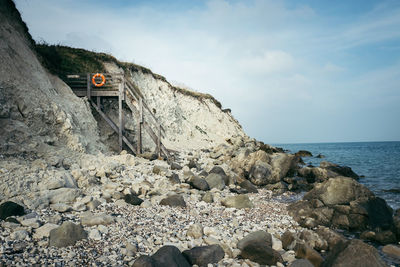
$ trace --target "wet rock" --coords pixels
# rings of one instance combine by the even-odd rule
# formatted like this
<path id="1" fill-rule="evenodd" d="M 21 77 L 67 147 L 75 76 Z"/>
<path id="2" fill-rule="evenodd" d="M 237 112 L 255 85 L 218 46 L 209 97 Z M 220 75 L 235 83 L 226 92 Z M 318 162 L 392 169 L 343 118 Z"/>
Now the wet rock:
<path id="1" fill-rule="evenodd" d="M 207 182 L 210 188 L 215 188 L 219 190 L 223 190 L 225 187 L 225 181 L 224 181 L 222 176 L 218 174 L 214 173 L 210 173 L 205 179 Z"/>
<path id="2" fill-rule="evenodd" d="M 239 209 L 248 208 L 253 208 L 254 206 L 253 204 L 247 195 L 236 195 L 238 196 L 233 196 L 227 197 L 221 200 L 221 204 L 224 206 L 228 207 L 232 208 L 231 207 Z"/>
<path id="3" fill-rule="evenodd" d="M 334 248 L 328 255 L 324 263 L 324 266 L 333 266 L 337 267 L 354 266 L 371 266 L 382 267 L 387 266 L 380 256 L 377 250 L 373 247 L 361 241 L 361 240 L 354 239 L 346 242 L 341 242 L 337 244 Z"/>
<path id="4" fill-rule="evenodd" d="M 175 195 L 177 194 L 173 195 L 172 195 L 165 198 L 160 201 L 160 205 L 167 205 L 173 207 L 186 207 L 186 203 L 181 195 Z"/>
<path id="5" fill-rule="evenodd" d="M 199 190 L 206 191 L 210 189 L 208 182 L 206 180 L 195 175 L 192 176 L 192 177 L 188 179 L 188 183 L 194 188 Z"/>
<path id="6" fill-rule="evenodd" d="M 68 222 L 65 222 L 59 227 L 50 231 L 49 240 L 49 244 L 50 246 L 61 247 L 71 246 L 73 245 L 78 241 L 83 239 L 87 239 L 87 234 L 84 230 L 82 226 L 66 221 Z"/>
<path id="7" fill-rule="evenodd" d="M 133 205 L 139 205 L 144 201 L 136 195 L 134 194 L 126 194 L 125 196 L 124 194 L 124 199 L 126 203 Z"/>
<path id="8" fill-rule="evenodd" d="M 182 255 L 183 254 L 190 264 L 194 265 L 195 264 L 199 266 L 200 267 L 207 267 L 209 263 L 210 264 L 216 263 L 220 261 L 220 260 L 224 258 L 225 253 L 221 246 L 219 245 L 212 245 L 208 246 L 196 247 L 189 250 L 183 251 Z"/>
<path id="9" fill-rule="evenodd" d="M 325 156 L 321 154 L 317 154 L 319 155 L 315 156 L 315 158 L 325 158 Z"/>
<path id="10" fill-rule="evenodd" d="M 294 154 L 297 156 L 302 157 L 311 157 L 313 156 L 312 153 L 306 150 L 300 150 Z"/>
<path id="11" fill-rule="evenodd" d="M 398 259 L 400 259 L 400 246 L 392 245 L 387 245 L 382 248 L 382 252 L 391 257 Z"/>
<path id="12" fill-rule="evenodd" d="M 24 209 L 24 207 L 14 202 L 10 201 L 6 201 L 0 205 L 0 219 L 4 220 L 8 217 L 13 216 L 21 216 L 25 214 Z"/>
<path id="13" fill-rule="evenodd" d="M 156 266 L 159 267 L 163 266 L 174 267 L 189 267 L 191 266 L 186 259 L 182 254 L 179 249 L 174 246 L 162 246 L 153 256 L 152 254 L 152 259 L 156 262 Z"/>

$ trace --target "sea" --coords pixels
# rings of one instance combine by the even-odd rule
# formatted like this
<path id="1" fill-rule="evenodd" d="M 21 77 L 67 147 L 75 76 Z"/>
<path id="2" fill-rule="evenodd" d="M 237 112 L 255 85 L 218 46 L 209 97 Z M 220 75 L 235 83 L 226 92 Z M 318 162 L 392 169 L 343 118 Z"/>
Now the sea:
<path id="1" fill-rule="evenodd" d="M 400 208 L 400 142 L 356 142 L 334 143 L 307 143 L 285 144 L 273 144 L 274 146 L 282 148 L 292 153 L 302 150 L 310 151 L 314 157 L 303 157 L 303 161 L 307 164 L 311 164 L 318 167 L 321 161 L 327 161 L 338 164 L 351 167 L 355 173 L 363 177 L 358 180 L 378 196 L 382 198 L 395 210 Z M 326 156 L 323 158 L 315 158 L 319 154 Z"/>

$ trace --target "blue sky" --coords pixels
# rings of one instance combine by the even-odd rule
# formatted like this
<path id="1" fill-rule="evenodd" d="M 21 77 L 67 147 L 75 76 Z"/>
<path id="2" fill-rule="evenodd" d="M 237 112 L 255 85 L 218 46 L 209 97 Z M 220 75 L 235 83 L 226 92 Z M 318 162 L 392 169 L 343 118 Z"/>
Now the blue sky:
<path id="1" fill-rule="evenodd" d="M 379 1 L 262 0 L 156 1 L 119 1 L 15 0 L 35 40 L 111 53 L 119 59 L 143 65 L 164 76 L 173 83 L 214 95 L 226 108 L 230 108 L 249 135 L 268 143 L 367 141 L 400 140 L 400 0 Z"/>

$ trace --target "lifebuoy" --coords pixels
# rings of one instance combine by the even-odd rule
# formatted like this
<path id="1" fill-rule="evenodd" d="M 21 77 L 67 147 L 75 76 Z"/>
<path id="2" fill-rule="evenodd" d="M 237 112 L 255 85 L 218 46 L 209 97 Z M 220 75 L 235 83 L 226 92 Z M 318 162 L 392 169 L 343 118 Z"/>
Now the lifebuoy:
<path id="1" fill-rule="evenodd" d="M 99 87 L 103 86 L 105 84 L 106 80 L 104 75 L 100 73 L 95 73 L 97 74 L 94 74 L 92 78 L 92 82 L 94 86 Z M 96 78 L 99 77 L 102 79 L 101 83 L 96 83 L 95 78 Z"/>

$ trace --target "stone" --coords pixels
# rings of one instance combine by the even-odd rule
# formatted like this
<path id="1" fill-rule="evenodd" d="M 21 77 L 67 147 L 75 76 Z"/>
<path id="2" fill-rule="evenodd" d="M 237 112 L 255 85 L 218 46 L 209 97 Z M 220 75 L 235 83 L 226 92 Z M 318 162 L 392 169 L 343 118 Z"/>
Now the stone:
<path id="1" fill-rule="evenodd" d="M 37 239 L 41 239 L 45 237 L 49 237 L 50 233 L 50 231 L 58 227 L 58 225 L 57 224 L 47 223 L 42 226 L 36 229 L 35 228 L 35 233 L 33 235 L 34 238 Z"/>
<path id="2" fill-rule="evenodd" d="M 203 195 L 202 200 L 203 201 L 207 203 L 213 203 L 214 201 L 213 194 L 211 192 L 207 192 Z"/>
<path id="3" fill-rule="evenodd" d="M 279 180 L 272 178 L 272 168 L 268 163 L 260 161 L 257 161 L 251 168 L 249 174 L 249 180 L 255 185 L 262 186 L 271 183 L 275 183 L 279 181 Z"/>
<path id="4" fill-rule="evenodd" d="M 333 249 L 339 242 L 343 242 L 346 240 L 344 236 L 340 234 L 335 231 L 323 226 L 319 226 L 315 231 L 322 239 L 326 240 L 328 247 L 329 250 Z"/>
<path id="5" fill-rule="evenodd" d="M 192 158 L 187 165 L 189 168 L 189 169 L 196 168 L 197 168 L 197 165 L 196 160 L 195 162 Z"/>
<path id="6" fill-rule="evenodd" d="M 186 207 L 186 203 L 183 197 L 180 195 L 175 194 L 167 197 L 161 200 L 159 204 L 162 205 L 167 205 L 173 207 Z"/>
<path id="7" fill-rule="evenodd" d="M 223 168 L 219 166 L 215 166 L 210 170 L 209 174 L 214 173 L 219 174 L 223 179 L 225 183 L 225 185 L 229 185 L 230 184 L 230 180 L 228 176 L 226 174 Z"/>
<path id="8" fill-rule="evenodd" d="M 90 212 L 86 212 L 81 215 L 81 221 L 82 225 L 88 226 L 103 225 L 108 225 L 114 223 L 115 221 L 114 217 L 106 214 L 94 214 Z"/>
<path id="9" fill-rule="evenodd" d="M 180 184 L 181 182 L 178 174 L 174 173 L 172 175 L 168 177 L 168 180 L 173 184 Z"/>
<path id="10" fill-rule="evenodd" d="M 134 194 L 126 194 L 125 196 L 124 194 L 124 199 L 126 203 L 133 205 L 140 205 L 143 201 L 143 200 Z"/>
<path id="11" fill-rule="evenodd" d="M 296 239 L 295 234 L 289 231 L 286 231 L 281 237 L 282 245 L 285 250 L 291 250 L 295 247 L 296 243 Z"/>
<path id="12" fill-rule="evenodd" d="M 246 190 L 247 190 L 248 193 L 258 193 L 258 191 L 257 187 L 252 184 L 249 180 L 245 180 L 243 181 L 238 185 L 242 188 Z"/>
<path id="13" fill-rule="evenodd" d="M 157 267 L 165 266 L 172 267 L 189 267 L 191 266 L 184 256 L 182 254 L 178 248 L 174 246 L 163 246 L 153 255 L 151 257 L 155 262 Z"/>
<path id="14" fill-rule="evenodd" d="M 244 195 L 230 196 L 225 198 L 221 200 L 221 204 L 226 207 L 231 208 L 243 209 L 244 208 L 253 208 L 254 206 L 253 204 L 247 195 L 243 194 Z"/>
<path id="15" fill-rule="evenodd" d="M 206 246 L 196 247 L 189 250 L 183 251 L 183 253 L 182 253 L 191 265 L 197 264 L 200 267 L 207 267 L 209 263 L 210 264 L 217 263 L 224 258 L 225 254 L 225 253 L 221 246 L 219 245 L 209 245 L 211 246 Z"/>
<path id="16" fill-rule="evenodd" d="M 373 247 L 357 239 L 353 239 L 346 242 L 339 242 L 330 252 L 325 259 L 324 266 L 344 267 L 349 266 L 367 266 L 382 267 L 387 266 L 380 256 L 378 251 Z"/>
<path id="17" fill-rule="evenodd" d="M 294 261 L 288 266 L 291 267 L 314 267 L 314 266 L 309 260 L 305 259 L 298 259 Z"/>
<path id="18" fill-rule="evenodd" d="M 312 153 L 306 150 L 300 150 L 294 154 L 297 156 L 302 157 L 311 157 L 313 156 Z"/>
<path id="19" fill-rule="evenodd" d="M 194 224 L 190 225 L 188 230 L 187 231 L 187 236 L 196 239 L 201 238 L 203 235 L 203 227 L 199 224 Z"/>
<path id="20" fill-rule="evenodd" d="M 151 257 L 146 255 L 142 255 L 133 263 L 132 267 L 158 267 L 156 261 L 152 258 Z"/>
<path id="21" fill-rule="evenodd" d="M 93 200 L 88 203 L 87 204 L 87 208 L 88 206 L 89 210 L 95 210 L 99 205 L 100 207 L 101 203 L 99 200 L 95 199 L 96 200 Z"/>
<path id="22" fill-rule="evenodd" d="M 268 245 L 267 243 L 263 242 L 259 242 L 255 241 L 257 242 L 249 242 L 244 245 L 244 246 L 241 250 L 241 257 L 245 259 L 248 259 L 263 265 L 276 265 L 277 262 L 282 262 L 283 260 L 280 254 L 269 246 Z"/>
<path id="23" fill-rule="evenodd" d="M 64 213 L 65 212 L 71 211 L 72 209 L 72 207 L 64 203 L 58 203 L 50 205 L 50 208 L 58 212 Z"/>
<path id="24" fill-rule="evenodd" d="M 170 164 L 171 170 L 181 170 L 182 168 L 182 166 L 175 162 L 173 162 Z"/>
<path id="25" fill-rule="evenodd" d="M 91 230 L 90 230 L 89 234 L 89 238 L 95 240 L 101 240 L 101 234 L 99 230 L 97 229 L 93 229 Z"/>
<path id="26" fill-rule="evenodd" d="M 222 176 L 218 174 L 214 173 L 210 173 L 205 179 L 207 182 L 210 188 L 215 188 L 219 190 L 223 190 L 225 187 L 225 181 L 224 181 Z"/>
<path id="27" fill-rule="evenodd" d="M 162 166 L 155 165 L 153 168 L 152 172 L 155 174 L 160 175 L 166 175 L 168 171 L 166 167 Z"/>
<path id="28" fill-rule="evenodd" d="M 323 168 L 327 169 L 336 173 L 341 176 L 348 177 L 350 177 L 357 180 L 358 179 L 360 178 L 351 168 L 346 166 L 342 166 L 332 163 L 325 161 L 324 161 L 320 163 L 320 167 Z"/>
<path id="29" fill-rule="evenodd" d="M 21 221 L 20 220 L 21 225 L 28 227 L 34 228 L 35 229 L 40 227 L 41 226 L 41 222 L 36 218 L 32 218 L 28 219 L 25 219 Z"/>
<path id="30" fill-rule="evenodd" d="M 60 189 L 50 190 L 48 194 L 48 195 L 50 203 L 54 204 L 57 203 L 71 203 L 75 201 L 75 199 L 81 195 L 81 191 L 79 189 L 71 188 L 58 188 Z"/>
<path id="31" fill-rule="evenodd" d="M 382 248 L 382 252 L 391 257 L 398 259 L 400 259 L 400 246 L 392 245 L 387 245 Z"/>
<path id="32" fill-rule="evenodd" d="M 24 207 L 14 202 L 10 201 L 6 201 L 0 205 L 0 218 L 1 220 L 5 220 L 7 217 L 14 216 L 21 216 L 25 214 Z"/>
<path id="33" fill-rule="evenodd" d="M 209 185 L 206 180 L 195 175 L 193 175 L 190 179 L 189 177 L 188 183 L 194 188 L 199 190 L 206 191 L 210 189 Z"/>
<path id="34" fill-rule="evenodd" d="M 265 231 L 260 230 L 260 231 L 253 232 L 247 235 L 242 239 L 238 242 L 237 247 L 238 249 L 242 250 L 249 244 L 253 243 L 257 243 L 264 244 L 270 247 L 272 247 L 272 238 L 271 234 Z"/>
<path id="35" fill-rule="evenodd" d="M 309 260 L 315 267 L 319 267 L 323 265 L 322 264 L 324 260 L 322 256 L 315 250 L 309 246 L 303 243 L 300 243 L 298 242 L 295 247 L 294 249 L 296 254 L 296 258 L 300 258 Z"/>
<path id="36" fill-rule="evenodd" d="M 78 241 L 83 239 L 87 239 L 87 233 L 86 233 L 81 225 L 78 225 L 68 221 L 64 222 L 61 226 L 50 231 L 49 240 L 49 244 L 50 246 L 61 247 L 71 246 L 73 245 Z"/>

